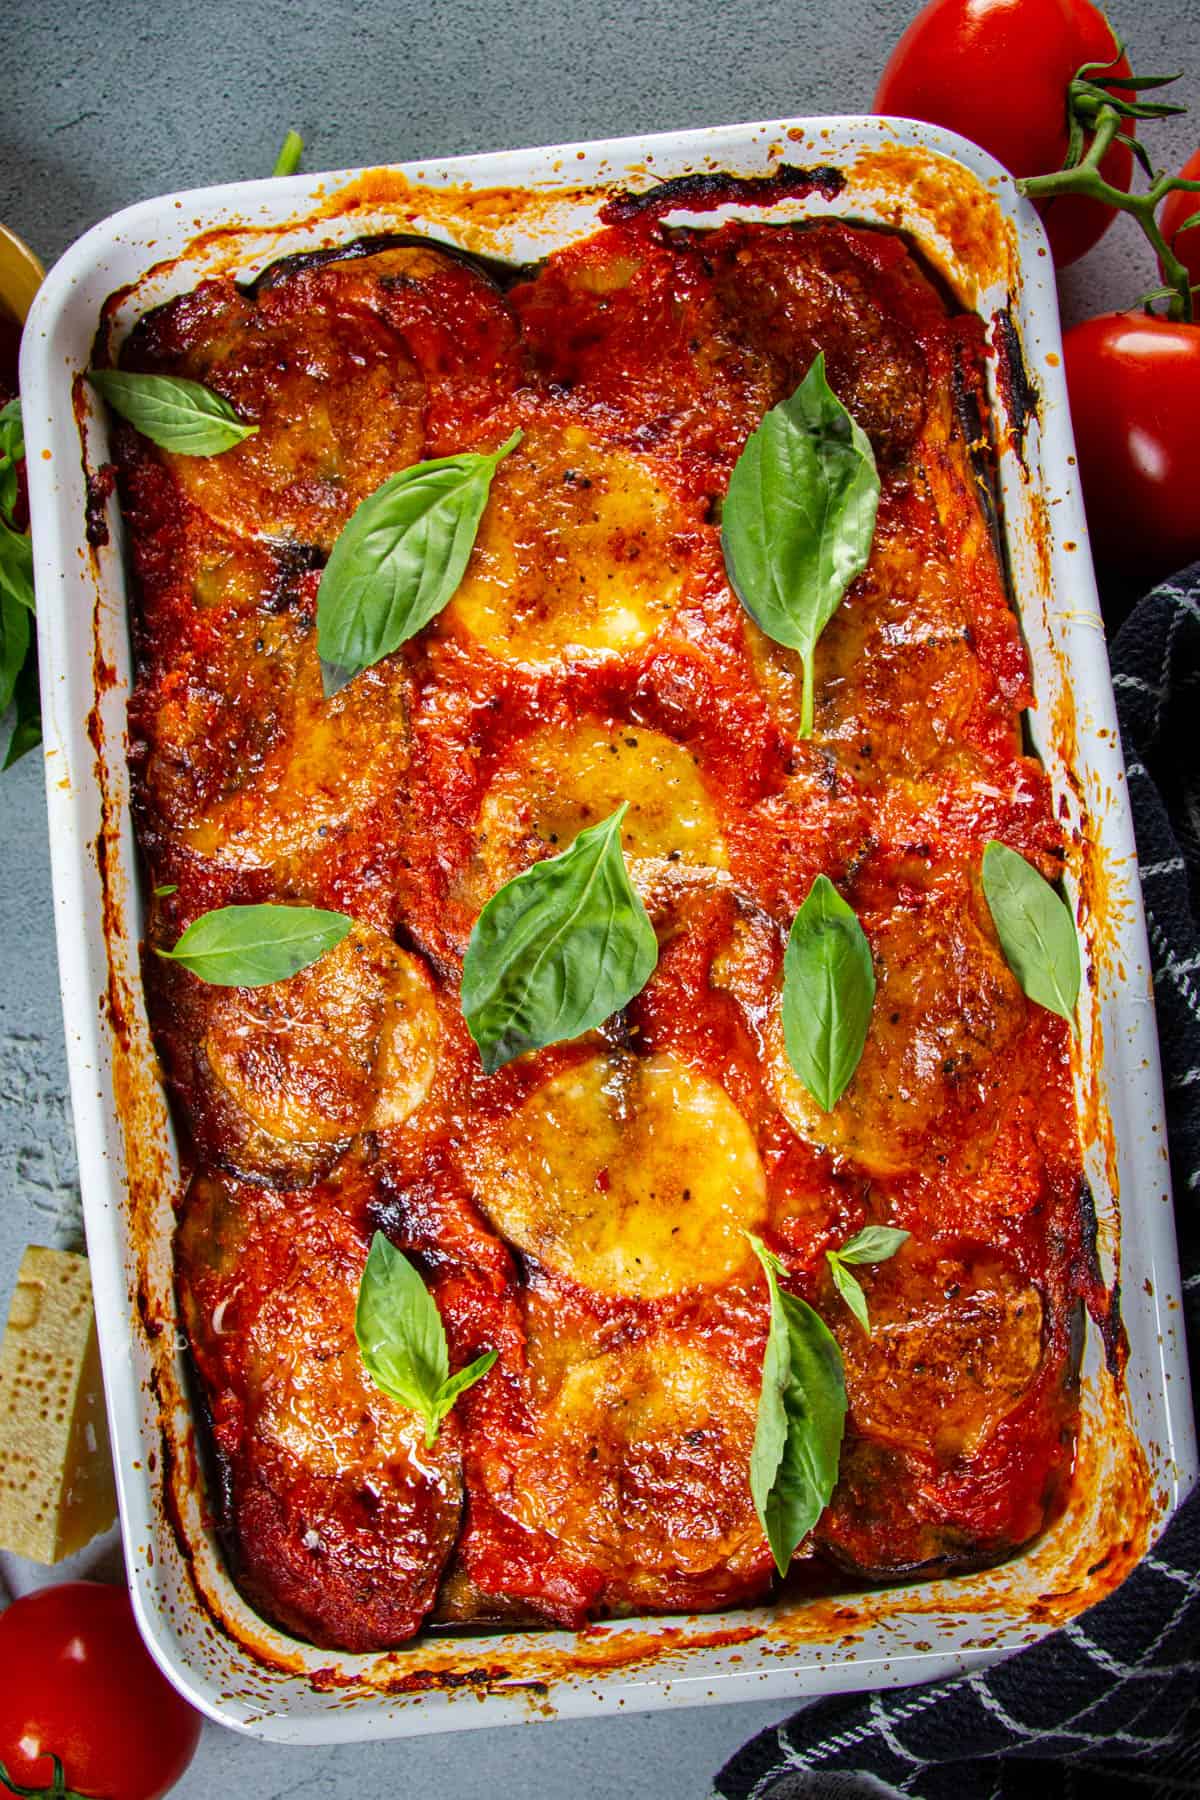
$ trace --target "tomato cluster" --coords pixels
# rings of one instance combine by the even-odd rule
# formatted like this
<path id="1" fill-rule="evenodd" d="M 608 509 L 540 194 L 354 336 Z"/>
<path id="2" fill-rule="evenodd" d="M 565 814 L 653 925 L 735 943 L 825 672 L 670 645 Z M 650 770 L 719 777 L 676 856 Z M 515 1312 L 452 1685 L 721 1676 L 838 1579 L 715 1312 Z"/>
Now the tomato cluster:
<path id="1" fill-rule="evenodd" d="M 1200 405 L 1200 323 L 1137 311 L 1085 320 L 1065 336 L 1065 365 L 1092 544 L 1100 574 L 1145 585 L 1200 557 L 1200 493 L 1193 466 Z M 884 71 L 875 99 L 876 111 L 914 117 L 960 132 L 992 153 L 1018 177 L 1052 173 L 1064 166 L 1069 140 L 1068 89 L 1085 64 L 1101 87 L 1131 73 L 1109 21 L 1089 0 L 929 0 L 902 37 Z M 1038 203 L 1058 267 L 1071 263 L 1095 244 L 1116 215 L 1112 206 L 1086 194 L 1064 194 Z M 1196 283 L 1200 283 L 1200 225 L 1180 230 L 1200 208 L 1200 193 L 1171 192 L 1162 207 L 1159 228 Z M 1128 192 L 1132 173 L 1131 151 L 1118 133 L 1098 171 L 1112 187 Z M 1186 179 L 1200 180 L 1200 150 L 1181 172 Z M 1122 118 L 1121 133 L 1129 134 L 1132 121 Z"/>
<path id="2" fill-rule="evenodd" d="M 1129 62 L 1119 54 L 1110 24 L 1090 0 L 931 0 L 904 33 L 885 69 L 875 98 L 875 111 L 933 122 L 978 143 L 1019 178 L 1060 169 L 1068 149 L 1067 87 L 1078 70 L 1086 64 L 1112 64 L 1106 74 L 1129 77 Z M 1099 240 L 1115 216 L 1110 209 L 1087 197 L 1067 196 L 1040 204 L 1055 261 L 1061 267 L 1079 258 Z M 1101 165 L 1103 175 L 1113 185 L 1128 190 L 1134 162 L 1128 146 L 1118 137 Z"/>

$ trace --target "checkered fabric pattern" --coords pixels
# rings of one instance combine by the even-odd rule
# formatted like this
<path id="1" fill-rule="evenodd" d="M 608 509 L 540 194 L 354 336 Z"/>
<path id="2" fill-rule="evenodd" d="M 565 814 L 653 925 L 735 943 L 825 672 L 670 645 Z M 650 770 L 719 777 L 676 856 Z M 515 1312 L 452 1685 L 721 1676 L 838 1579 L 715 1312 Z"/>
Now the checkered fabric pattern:
<path id="1" fill-rule="evenodd" d="M 1117 1592 L 1062 1631 L 994 1668 L 927 1687 L 821 1701 L 747 1743 L 716 1778 L 714 1800 L 842 1800 L 851 1796 L 912 1796 L 919 1800 L 1098 1800 L 1137 1794 L 1156 1800 L 1200 1794 L 1200 1497 L 1196 1492 L 1149 1555 Z M 1157 588 L 1138 604 L 1110 646 L 1113 676 L 1128 771 L 1153 964 L 1192 1368 L 1200 1373 L 1200 873 L 1200 563 Z"/>

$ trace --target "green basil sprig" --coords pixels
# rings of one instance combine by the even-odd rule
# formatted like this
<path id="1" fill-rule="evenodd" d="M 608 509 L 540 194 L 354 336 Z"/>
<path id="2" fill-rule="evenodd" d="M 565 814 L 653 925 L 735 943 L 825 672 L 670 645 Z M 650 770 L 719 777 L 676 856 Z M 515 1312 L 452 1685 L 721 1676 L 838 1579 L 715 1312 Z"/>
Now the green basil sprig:
<path id="1" fill-rule="evenodd" d="M 867 1226 L 838 1250 L 827 1250 L 826 1255 L 837 1290 L 864 1331 L 869 1335 L 871 1328 L 866 1298 L 860 1282 L 850 1271 L 849 1265 L 877 1264 L 892 1258 L 911 1235 L 903 1229 L 875 1226 Z"/>
<path id="2" fill-rule="evenodd" d="M 21 399 L 15 398 L 0 409 L 0 514 L 12 517 L 16 506 L 18 494 L 17 462 L 25 458 Z"/>
<path id="3" fill-rule="evenodd" d="M 463 453 L 414 465 L 388 478 L 357 508 L 337 538 L 319 585 L 317 609 L 318 644 L 327 695 L 335 691 L 362 669 L 377 663 L 426 626 L 456 593 L 473 548 L 496 468 L 517 446 L 523 435 L 518 429 L 493 454 Z"/>
<path id="4" fill-rule="evenodd" d="M 870 1024 L 876 988 L 870 948 L 856 915 L 825 875 L 818 875 L 794 920 L 785 954 L 782 1011 L 785 1045 L 791 1066 L 823 1111 L 831 1111 L 852 1079 L 861 1057 Z"/>
<path id="5" fill-rule="evenodd" d="M 733 470 L 722 514 L 722 544 L 729 579 L 743 606 L 772 639 L 799 652 L 803 660 L 801 736 L 811 736 L 813 717 L 813 662 L 817 640 L 854 579 L 868 566 L 881 486 L 870 441 L 828 386 L 821 352 L 793 396 L 770 410 L 748 441 Z"/>
<path id="6" fill-rule="evenodd" d="M 624 802 L 609 818 L 582 831 L 562 854 L 536 863 L 504 885 L 485 905 L 471 934 L 463 966 L 462 1008 L 488 1074 L 524 1052 L 575 1037 L 599 1024 L 639 993 L 656 965 L 658 949 L 655 931 L 629 876 L 621 846 L 621 827 L 628 805 Z"/>
<path id="7" fill-rule="evenodd" d="M 459 1395 L 479 1380 L 496 1363 L 497 1351 L 487 1351 L 453 1376 L 449 1373 L 447 1339 L 438 1309 L 415 1266 L 381 1233 L 375 1232 L 360 1284 L 355 1323 L 356 1336 L 363 1363 L 371 1379 L 391 1398 L 419 1414 L 424 1423 L 426 1446 L 433 1446 L 441 1423 Z"/>
<path id="8" fill-rule="evenodd" d="M 836 1485 L 847 1403 L 843 1366 L 837 1343 L 817 1313 L 803 1299 L 780 1290 L 778 1276 L 786 1272 L 776 1257 L 753 1234 L 746 1234 L 765 1272 L 770 1294 L 770 1321 L 750 1471 L 751 1494 L 781 1577 L 786 1574 L 795 1549 L 819 1519 Z"/>
<path id="9" fill-rule="evenodd" d="M 17 529 L 15 515 L 19 492 L 17 465 L 25 456 L 21 402 L 16 398 L 0 409 L 0 714 L 15 702 L 16 718 L 3 765 L 6 770 L 42 740 L 36 638 L 33 623 L 35 607 L 32 546 L 28 533 Z"/>
<path id="10" fill-rule="evenodd" d="M 87 379 L 109 406 L 160 447 L 180 455 L 209 456 L 220 454 L 259 432 L 258 425 L 243 423 L 229 402 L 200 383 L 189 379 L 115 370 L 89 370 Z"/>
<path id="11" fill-rule="evenodd" d="M 1005 958 L 1027 997 L 1064 1018 L 1077 1036 L 1075 1013 L 1081 982 L 1081 965 L 1077 933 L 1070 909 L 1050 885 L 1022 855 L 994 839 L 985 846 L 982 862 L 982 886 Z"/>
<path id="12" fill-rule="evenodd" d="M 24 611 L 26 618 L 25 630 L 28 635 L 28 616 L 35 611 L 32 547 L 30 538 L 26 533 L 18 531 L 0 515 L 0 590 L 5 598 Z"/>
<path id="13" fill-rule="evenodd" d="M 341 913 L 310 907 L 265 903 L 249 905 L 231 905 L 202 914 L 185 930 L 172 950 L 157 949 L 158 956 L 178 963 L 209 984 L 221 986 L 259 987 L 289 978 L 341 943 L 351 930 L 355 921 Z"/>
<path id="14" fill-rule="evenodd" d="M 28 650 L 16 680 L 13 698 L 15 709 L 15 721 L 2 768 L 7 771 L 23 756 L 42 743 L 42 723 L 40 705 L 39 672 L 36 635 L 31 633 Z"/>
<path id="15" fill-rule="evenodd" d="M 304 150 L 304 140 L 295 130 L 289 129 L 286 134 L 272 171 L 273 177 L 285 177 L 295 174 L 299 169 Z"/>

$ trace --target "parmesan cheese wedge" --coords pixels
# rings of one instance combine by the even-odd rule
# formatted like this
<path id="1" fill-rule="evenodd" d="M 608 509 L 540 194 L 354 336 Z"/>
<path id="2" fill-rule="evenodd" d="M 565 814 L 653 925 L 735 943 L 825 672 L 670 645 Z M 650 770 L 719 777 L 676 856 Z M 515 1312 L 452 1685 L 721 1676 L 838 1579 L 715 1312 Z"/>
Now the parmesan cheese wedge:
<path id="1" fill-rule="evenodd" d="M 30 1245 L 21 1262 L 0 1355 L 0 1547 L 45 1564 L 58 1563 L 112 1525 L 117 1513 L 109 1438 L 105 1414 L 88 1262 L 85 1256 Z"/>

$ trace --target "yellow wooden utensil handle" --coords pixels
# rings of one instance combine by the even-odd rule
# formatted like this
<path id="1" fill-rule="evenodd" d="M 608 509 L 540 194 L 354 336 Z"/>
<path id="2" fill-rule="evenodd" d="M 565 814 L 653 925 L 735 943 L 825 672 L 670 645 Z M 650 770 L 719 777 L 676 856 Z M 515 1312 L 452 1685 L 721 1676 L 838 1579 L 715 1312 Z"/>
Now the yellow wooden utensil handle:
<path id="1" fill-rule="evenodd" d="M 0 223 L 0 312 L 7 312 L 20 323 L 24 322 L 34 296 L 44 277 L 45 271 L 39 260 L 24 242 L 7 228 Z"/>

